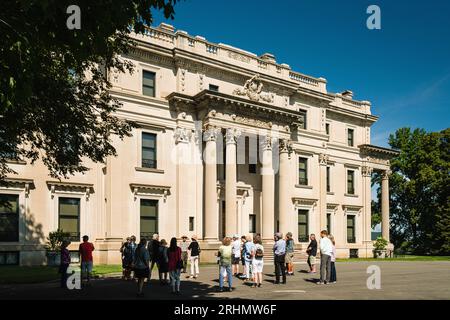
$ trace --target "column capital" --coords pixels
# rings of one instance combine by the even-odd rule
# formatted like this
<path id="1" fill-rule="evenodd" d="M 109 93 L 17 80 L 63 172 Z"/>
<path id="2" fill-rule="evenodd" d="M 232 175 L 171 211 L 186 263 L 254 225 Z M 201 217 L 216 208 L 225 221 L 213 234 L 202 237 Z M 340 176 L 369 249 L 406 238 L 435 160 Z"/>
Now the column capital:
<path id="1" fill-rule="evenodd" d="M 292 144 L 290 140 L 288 139 L 280 139 L 279 142 L 279 150 L 280 154 L 282 153 L 286 153 L 291 154 L 292 152 Z"/>
<path id="2" fill-rule="evenodd" d="M 225 136 L 226 140 L 226 144 L 236 144 L 238 138 L 240 137 L 241 133 L 242 133 L 240 129 L 234 128 L 228 128 L 227 127 Z"/>
<path id="3" fill-rule="evenodd" d="M 371 176 L 373 172 L 373 168 L 368 166 L 362 166 L 361 170 L 362 176 L 367 177 L 371 177 Z"/>
<path id="4" fill-rule="evenodd" d="M 393 174 L 391 173 L 393 172 L 389 169 L 384 171 L 381 174 L 383 180 L 385 180 L 389 179 L 389 175 Z"/>
<path id="5" fill-rule="evenodd" d="M 321 154 L 323 153 L 319 154 L 319 164 L 322 166 L 327 166 L 328 164 L 329 156 L 326 154 Z"/>
<path id="6" fill-rule="evenodd" d="M 263 150 L 272 151 L 272 147 L 273 141 L 272 141 L 273 139 L 271 135 L 266 135 L 261 139 L 261 143 L 260 143 L 263 149 Z"/>
<path id="7" fill-rule="evenodd" d="M 203 135 L 203 140 L 206 141 L 216 141 L 218 136 L 220 132 L 220 129 L 216 127 L 208 125 L 205 129 Z"/>
<path id="8" fill-rule="evenodd" d="M 176 144 L 181 143 L 189 143 L 191 139 L 192 135 L 192 130 L 191 130 L 187 128 L 180 127 L 176 127 L 175 131 L 174 132 L 174 136 L 175 142 Z"/>

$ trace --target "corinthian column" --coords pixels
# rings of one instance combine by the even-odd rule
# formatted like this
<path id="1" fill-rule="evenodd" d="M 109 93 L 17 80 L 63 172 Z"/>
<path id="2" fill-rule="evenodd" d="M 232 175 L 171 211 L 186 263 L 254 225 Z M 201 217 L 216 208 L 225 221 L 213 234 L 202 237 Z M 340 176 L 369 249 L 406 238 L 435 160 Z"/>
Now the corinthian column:
<path id="1" fill-rule="evenodd" d="M 205 167 L 204 194 L 205 203 L 204 224 L 205 228 L 204 233 L 204 240 L 218 240 L 219 219 L 217 201 L 217 172 L 216 157 L 217 152 L 216 141 L 218 134 L 218 129 L 213 127 L 208 127 L 204 133 L 204 140 L 206 143 L 204 154 Z"/>
<path id="2" fill-rule="evenodd" d="M 290 143 L 287 139 L 283 139 L 279 141 L 280 145 L 280 154 L 279 177 L 279 202 L 278 200 L 279 208 L 279 231 L 285 234 L 290 231 L 293 232 L 294 223 L 292 218 L 293 216 L 292 212 L 290 212 L 291 202 L 291 193 L 289 181 L 290 181 L 289 164 L 289 155 L 291 151 L 291 147 Z"/>
<path id="3" fill-rule="evenodd" d="M 225 139 L 226 137 L 226 163 L 225 168 L 226 172 L 225 191 L 226 208 L 225 227 L 225 235 L 231 235 L 237 232 L 237 192 L 236 185 L 237 181 L 236 164 L 236 144 L 237 140 L 241 133 L 239 129 L 235 129 L 229 128 L 226 131 Z"/>
<path id="4" fill-rule="evenodd" d="M 270 136 L 266 136 L 262 143 L 262 168 L 261 172 L 262 176 L 262 236 L 263 240 L 273 240 L 274 228 L 274 172 L 272 164 L 272 139 Z"/>
<path id="5" fill-rule="evenodd" d="M 363 241 L 371 242 L 371 199 L 372 201 L 371 194 L 371 178 L 373 170 L 372 168 L 367 166 L 363 166 L 361 172 L 362 170 L 363 184 L 363 199 L 364 211 L 363 222 L 364 226 L 363 228 L 364 232 Z"/>
<path id="6" fill-rule="evenodd" d="M 389 230 L 390 226 L 389 215 L 389 176 L 390 172 L 391 171 L 387 170 L 382 173 L 381 194 L 381 199 L 382 227 L 382 237 L 387 240 L 390 241 Z"/>
<path id="7" fill-rule="evenodd" d="M 326 230 L 327 226 L 327 168 L 329 156 L 325 154 L 319 154 L 319 165 L 320 175 L 319 174 L 320 181 L 320 189 L 319 208 L 320 230 L 318 231 Z"/>

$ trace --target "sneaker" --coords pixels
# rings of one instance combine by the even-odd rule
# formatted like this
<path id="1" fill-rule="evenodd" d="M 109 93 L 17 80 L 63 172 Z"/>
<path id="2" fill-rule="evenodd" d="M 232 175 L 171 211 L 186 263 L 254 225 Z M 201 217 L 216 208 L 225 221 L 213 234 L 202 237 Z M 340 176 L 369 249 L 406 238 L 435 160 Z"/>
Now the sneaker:
<path id="1" fill-rule="evenodd" d="M 223 292 L 224 291 L 223 288 L 219 288 L 218 291 L 219 292 Z"/>
<path id="2" fill-rule="evenodd" d="M 257 285 L 259 289 L 261 287 L 261 283 L 260 283 Z"/>
<path id="3" fill-rule="evenodd" d="M 230 286 L 228 289 L 229 292 L 232 292 L 233 290 Z"/>
<path id="4" fill-rule="evenodd" d="M 318 285 L 322 285 L 325 283 L 321 281 L 320 281 L 315 283 Z"/>

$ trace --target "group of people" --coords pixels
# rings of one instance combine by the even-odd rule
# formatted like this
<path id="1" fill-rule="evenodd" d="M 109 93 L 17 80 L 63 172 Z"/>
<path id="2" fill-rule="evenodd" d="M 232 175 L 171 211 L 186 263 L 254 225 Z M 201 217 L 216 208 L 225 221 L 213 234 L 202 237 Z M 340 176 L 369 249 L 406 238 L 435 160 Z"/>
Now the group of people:
<path id="1" fill-rule="evenodd" d="M 171 238 L 169 247 L 165 239 L 159 240 L 159 235 L 155 233 L 149 242 L 143 237 L 136 246 L 136 236 L 128 237 L 121 247 L 123 273 L 122 278 L 126 280 L 137 279 L 138 285 L 138 294 L 140 297 L 143 293 L 143 288 L 146 278 L 151 279 L 151 275 L 155 265 L 157 266 L 159 277 L 159 281 L 161 285 L 166 285 L 171 284 L 173 294 L 180 294 L 180 279 L 181 273 L 187 273 L 187 262 L 189 256 L 191 271 L 189 278 L 196 279 L 199 275 L 199 262 L 200 248 L 195 235 L 191 237 L 191 242 L 187 242 L 188 236 L 183 236 L 179 247 L 176 237 Z M 133 279 L 131 276 L 133 271 Z M 169 274 L 170 280 L 168 279 Z"/>
<path id="2" fill-rule="evenodd" d="M 135 236 L 128 237 L 121 246 L 120 250 L 122 258 L 122 279 L 127 280 L 137 280 L 137 296 L 142 296 L 145 279 L 150 280 L 152 271 L 156 264 L 158 271 L 160 285 L 171 285 L 173 294 L 180 294 L 180 281 L 181 273 L 187 273 L 187 262 L 190 261 L 190 274 L 187 278 L 196 279 L 199 275 L 199 262 L 201 250 L 196 235 L 192 236 L 190 243 L 187 236 L 183 236 L 179 244 L 176 237 L 171 238 L 169 246 L 165 239 L 159 240 L 159 235 L 155 233 L 150 241 L 142 237 L 137 244 Z M 223 292 L 225 282 L 228 282 L 228 291 L 232 291 L 233 277 L 247 281 L 252 281 L 252 288 L 262 287 L 264 260 L 265 253 L 260 233 L 252 239 L 248 236 L 240 236 L 236 234 L 232 237 L 225 237 L 216 254 L 219 267 L 219 291 Z M 317 284 L 325 284 L 336 283 L 336 250 L 334 237 L 324 230 L 320 234 L 321 239 L 319 245 L 314 234 L 310 234 L 310 242 L 307 248 L 309 273 L 316 273 L 316 258 L 318 250 L 320 250 L 320 278 Z M 274 234 L 274 244 L 272 250 L 275 269 L 275 284 L 286 284 L 286 276 L 294 276 L 294 242 L 292 233 L 288 232 L 285 237 L 280 233 Z M 81 263 L 82 280 L 86 279 L 89 284 L 93 266 L 92 253 L 95 249 L 93 244 L 89 242 L 88 236 L 84 236 L 79 248 Z M 60 270 L 62 287 L 67 287 L 67 272 L 71 259 L 68 248 L 70 241 L 63 241 L 61 251 L 61 261 Z M 243 268 L 240 273 L 241 263 Z"/>
<path id="3" fill-rule="evenodd" d="M 93 269 L 93 254 L 92 254 L 95 249 L 94 245 L 89 241 L 89 237 L 86 235 L 81 239 L 83 240 L 78 249 L 79 254 L 81 262 L 81 281 L 88 285 L 89 285 Z M 64 240 L 61 245 L 61 260 L 58 272 L 61 274 L 60 284 L 62 288 L 67 288 L 68 271 L 71 261 L 71 257 L 70 252 L 68 248 L 71 243 L 69 240 Z"/>

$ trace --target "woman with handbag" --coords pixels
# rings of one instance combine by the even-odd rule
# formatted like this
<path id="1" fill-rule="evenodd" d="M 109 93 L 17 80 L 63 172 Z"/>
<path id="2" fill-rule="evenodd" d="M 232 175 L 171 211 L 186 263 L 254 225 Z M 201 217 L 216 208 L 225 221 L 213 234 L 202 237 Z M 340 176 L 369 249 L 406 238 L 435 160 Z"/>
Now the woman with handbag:
<path id="1" fill-rule="evenodd" d="M 181 254 L 181 248 L 177 246 L 177 240 L 174 236 L 170 242 L 170 246 L 168 250 L 168 270 L 169 270 L 172 289 L 172 293 L 179 295 L 180 293 L 180 275 L 183 268 L 183 262 Z"/>

